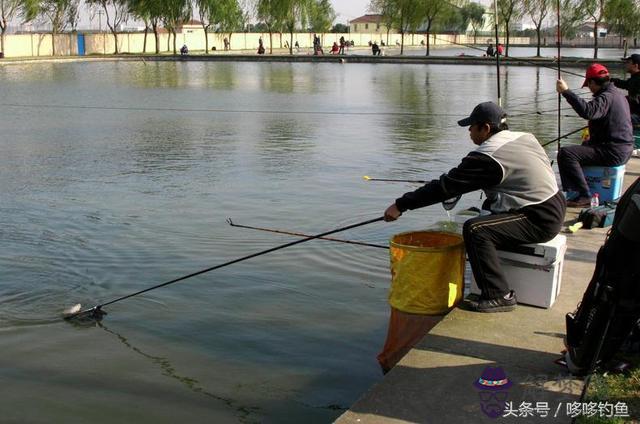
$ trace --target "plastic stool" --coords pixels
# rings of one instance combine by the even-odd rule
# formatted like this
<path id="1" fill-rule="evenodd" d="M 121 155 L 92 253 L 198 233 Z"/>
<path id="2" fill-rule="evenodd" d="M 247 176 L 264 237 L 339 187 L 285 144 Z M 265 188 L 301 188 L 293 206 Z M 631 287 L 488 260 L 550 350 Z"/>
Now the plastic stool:
<path id="1" fill-rule="evenodd" d="M 621 196 L 622 192 L 625 169 L 625 165 L 613 167 L 591 166 L 583 167 L 584 175 L 590 190 L 592 193 L 598 193 L 601 202 L 618 200 L 617 199 Z"/>

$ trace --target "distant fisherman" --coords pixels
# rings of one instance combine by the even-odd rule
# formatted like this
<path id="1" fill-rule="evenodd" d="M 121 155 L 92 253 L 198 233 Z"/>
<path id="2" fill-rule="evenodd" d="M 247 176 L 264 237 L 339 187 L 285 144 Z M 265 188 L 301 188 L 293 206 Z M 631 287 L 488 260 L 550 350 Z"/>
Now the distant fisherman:
<path id="1" fill-rule="evenodd" d="M 470 139 L 479 147 L 464 157 L 459 165 L 437 179 L 414 191 L 406 193 L 387 208 L 384 214 L 386 221 L 395 221 L 403 212 L 442 202 L 462 194 L 482 189 L 488 196 L 482 208 L 492 211 L 490 215 L 470 219 L 464 224 L 463 233 L 466 248 L 473 273 L 481 292 L 480 300 L 469 305 L 479 312 L 505 312 L 515 309 L 516 297 L 504 275 L 497 254 L 497 248 L 529 243 L 545 242 L 554 238 L 561 229 L 566 209 L 564 197 L 559 190 L 548 156 L 536 138 L 530 133 L 509 131 L 505 121 L 506 114 L 499 106 L 491 102 L 485 102 L 476 106 L 470 116 L 457 122 L 461 126 L 469 126 Z"/>

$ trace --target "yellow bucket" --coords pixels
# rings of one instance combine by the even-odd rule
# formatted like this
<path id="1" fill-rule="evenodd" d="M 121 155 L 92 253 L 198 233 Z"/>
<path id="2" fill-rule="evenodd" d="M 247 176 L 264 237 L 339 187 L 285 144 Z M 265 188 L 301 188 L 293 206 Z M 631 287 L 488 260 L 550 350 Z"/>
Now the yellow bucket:
<path id="1" fill-rule="evenodd" d="M 390 244 L 390 251 L 392 280 L 389 298 L 389 302 L 391 306 L 403 312 L 428 315 L 436 315 L 443 314 L 451 310 L 463 297 L 465 257 L 463 236 L 453 233 L 433 231 L 418 231 L 398 234 L 392 237 Z"/>

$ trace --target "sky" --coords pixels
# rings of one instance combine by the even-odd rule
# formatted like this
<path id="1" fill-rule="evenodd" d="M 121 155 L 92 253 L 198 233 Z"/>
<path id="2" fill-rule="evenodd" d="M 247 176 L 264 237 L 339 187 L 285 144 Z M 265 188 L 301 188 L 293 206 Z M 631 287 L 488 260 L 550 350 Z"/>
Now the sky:
<path id="1" fill-rule="evenodd" d="M 370 2 L 370 0 L 331 0 L 334 9 L 338 15 L 335 22 L 346 24 L 348 21 L 361 16 L 367 13 L 367 9 Z"/>

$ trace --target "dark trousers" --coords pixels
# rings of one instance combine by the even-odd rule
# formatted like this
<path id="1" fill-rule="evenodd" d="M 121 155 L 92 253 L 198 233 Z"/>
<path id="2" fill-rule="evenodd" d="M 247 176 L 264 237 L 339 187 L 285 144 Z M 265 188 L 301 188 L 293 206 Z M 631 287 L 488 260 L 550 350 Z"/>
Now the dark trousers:
<path id="1" fill-rule="evenodd" d="M 592 193 L 590 191 L 582 169 L 583 166 L 616 166 L 625 164 L 631 156 L 633 148 L 633 144 L 611 143 L 606 144 L 592 145 L 588 144 L 578 145 L 573 145 L 560 148 L 557 159 L 562 187 L 563 191 L 573 191 L 578 192 L 580 197 L 591 197 Z"/>
<path id="2" fill-rule="evenodd" d="M 467 253 L 476 282 L 481 290 L 481 298 L 491 299 L 506 295 L 510 291 L 508 283 L 501 268 L 500 261 L 497 254 L 498 249 L 521 244 L 546 242 L 554 238 L 559 232 L 561 224 L 546 225 L 538 225 L 521 213 L 501 213 L 471 219 L 464 223 L 463 234 Z"/>

